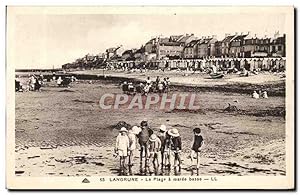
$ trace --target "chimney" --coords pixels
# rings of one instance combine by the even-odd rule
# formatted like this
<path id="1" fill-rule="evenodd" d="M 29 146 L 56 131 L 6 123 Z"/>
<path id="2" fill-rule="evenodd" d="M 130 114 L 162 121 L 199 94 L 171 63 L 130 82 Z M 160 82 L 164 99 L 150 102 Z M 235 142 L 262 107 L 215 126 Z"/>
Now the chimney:
<path id="1" fill-rule="evenodd" d="M 216 35 L 212 35 L 212 38 L 216 39 L 218 37 Z"/>
<path id="2" fill-rule="evenodd" d="M 231 35 L 229 33 L 225 33 L 225 37 L 227 37 Z"/>
<path id="3" fill-rule="evenodd" d="M 238 35 L 238 32 L 235 32 L 235 35 Z"/>

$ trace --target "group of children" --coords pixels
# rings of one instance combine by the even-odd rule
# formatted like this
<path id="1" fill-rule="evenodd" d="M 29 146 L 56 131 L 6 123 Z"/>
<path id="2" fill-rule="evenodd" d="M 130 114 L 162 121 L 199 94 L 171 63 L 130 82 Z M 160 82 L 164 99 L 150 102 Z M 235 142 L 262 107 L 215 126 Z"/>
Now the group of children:
<path id="1" fill-rule="evenodd" d="M 140 172 L 145 174 L 149 173 L 158 174 L 159 166 L 162 172 L 166 169 L 171 170 L 171 158 L 174 158 L 174 170 L 181 172 L 181 158 L 182 144 L 181 137 L 178 130 L 174 128 L 167 130 L 167 127 L 165 125 L 161 125 L 158 131 L 154 131 L 149 128 L 146 120 L 141 122 L 140 127 L 134 126 L 128 130 L 124 127 L 121 128 L 116 140 L 115 151 L 115 155 L 120 157 L 120 175 L 127 175 L 127 166 L 130 174 L 131 170 L 132 165 L 133 167 L 134 151 L 138 149 L 137 144 L 139 142 L 140 152 Z M 203 143 L 203 139 L 200 128 L 193 129 L 194 136 L 194 140 L 191 149 L 191 161 L 192 165 L 195 156 L 197 160 L 197 170 L 199 169 L 200 149 Z"/>

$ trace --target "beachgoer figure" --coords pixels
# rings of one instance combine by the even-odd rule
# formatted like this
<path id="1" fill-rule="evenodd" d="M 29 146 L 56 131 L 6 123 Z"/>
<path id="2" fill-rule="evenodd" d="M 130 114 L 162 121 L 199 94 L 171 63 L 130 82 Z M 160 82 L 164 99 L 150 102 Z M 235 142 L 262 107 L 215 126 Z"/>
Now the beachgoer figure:
<path id="1" fill-rule="evenodd" d="M 124 127 L 123 126 L 120 130 L 119 136 L 118 134 L 116 141 L 115 150 L 115 151 L 120 158 L 120 173 L 121 175 L 125 175 L 126 173 L 126 160 L 128 153 L 129 143 L 130 145 L 129 139 L 127 135 L 128 130 Z"/>
<path id="2" fill-rule="evenodd" d="M 147 142 L 152 134 L 153 134 L 153 131 L 148 127 L 148 123 L 146 119 L 144 119 L 141 123 L 141 131 L 138 135 L 138 140 L 140 147 L 140 166 L 142 171 L 143 163 L 143 157 L 145 157 L 145 161 L 144 162 L 145 166 L 145 170 L 147 166 Z"/>
<path id="3" fill-rule="evenodd" d="M 59 78 L 57 80 L 57 85 L 60 86 L 61 86 L 61 85 L 63 81 L 63 80 L 60 75 Z"/>
<path id="4" fill-rule="evenodd" d="M 195 128 L 194 130 L 193 128 L 194 138 L 194 139 L 191 152 L 191 164 L 193 167 L 193 162 L 195 154 L 196 156 L 197 162 L 196 167 L 198 171 L 200 165 L 200 163 L 199 165 L 200 161 L 200 149 L 203 144 L 203 138 L 201 134 L 201 129 L 199 128 Z"/>
<path id="5" fill-rule="evenodd" d="M 159 82 L 157 88 L 159 93 L 163 93 L 164 91 L 164 86 L 162 82 Z"/>
<path id="6" fill-rule="evenodd" d="M 211 66 L 212 70 L 212 73 L 215 74 L 217 73 L 217 67 L 214 65 Z"/>
<path id="7" fill-rule="evenodd" d="M 153 173 L 154 172 L 157 176 L 157 173 L 159 165 L 158 157 L 161 149 L 161 142 L 159 138 L 158 138 L 156 134 L 152 134 L 149 139 L 147 143 L 147 148 L 148 152 L 147 161 L 148 161 L 147 166 L 148 166 L 147 168 L 149 173 Z M 153 169 L 149 168 L 151 167 L 150 164 L 152 161 L 152 165 Z"/>
<path id="8" fill-rule="evenodd" d="M 35 88 L 34 86 L 35 90 L 41 91 L 40 90 L 41 87 L 42 81 L 36 77 L 35 78 Z"/>
<path id="9" fill-rule="evenodd" d="M 140 83 L 136 86 L 136 92 L 138 93 L 142 93 L 144 89 L 144 84 L 142 82 Z"/>
<path id="10" fill-rule="evenodd" d="M 168 133 L 170 135 L 171 147 L 172 154 L 174 154 L 174 168 L 176 171 L 178 165 L 179 169 L 179 173 L 181 170 L 181 159 L 180 155 L 182 148 L 182 144 L 180 135 L 177 129 L 174 128 L 174 129 L 169 130 Z"/>
<path id="11" fill-rule="evenodd" d="M 158 85 L 160 82 L 160 78 L 161 77 L 157 76 L 155 83 L 156 90 L 158 90 Z"/>
<path id="12" fill-rule="evenodd" d="M 259 95 L 255 90 L 252 95 L 252 98 L 257 99 L 259 99 Z"/>
<path id="13" fill-rule="evenodd" d="M 150 77 L 147 77 L 146 84 L 151 85 L 151 82 Z"/>
<path id="14" fill-rule="evenodd" d="M 131 94 L 132 93 L 134 92 L 134 87 L 132 83 L 128 83 L 128 90 Z"/>
<path id="15" fill-rule="evenodd" d="M 267 91 L 264 91 L 262 94 L 262 98 L 267 99 L 268 99 L 268 96 Z"/>
<path id="16" fill-rule="evenodd" d="M 36 80 L 34 75 L 33 74 L 30 78 L 29 82 L 30 88 L 30 90 L 34 91 L 35 90 L 35 86 Z"/>
<path id="17" fill-rule="evenodd" d="M 128 92 L 128 86 L 127 81 L 124 81 L 122 85 L 122 90 L 125 94 L 126 93 Z"/>
<path id="18" fill-rule="evenodd" d="M 129 143 L 129 153 L 128 166 L 133 166 L 134 152 L 136 149 L 137 139 L 136 135 L 138 135 L 140 133 L 141 129 L 139 127 L 135 126 L 133 126 L 132 129 L 130 129 L 128 133 Z"/>
<path id="19" fill-rule="evenodd" d="M 17 77 L 15 80 L 15 91 L 18 92 L 22 90 L 22 86 L 20 81 Z"/>
<path id="20" fill-rule="evenodd" d="M 144 88 L 144 94 L 146 95 L 150 92 L 151 86 L 151 84 L 146 83 L 145 87 Z"/>
<path id="21" fill-rule="evenodd" d="M 162 171 L 163 169 L 165 165 L 165 163 L 164 165 L 166 158 L 167 160 L 167 152 L 169 151 L 165 151 L 165 148 L 167 136 L 166 135 L 167 129 L 165 125 L 161 125 L 160 128 L 159 132 L 158 133 L 158 138 L 160 139 L 161 143 L 160 157 L 161 161 L 161 167 Z"/>
<path id="22" fill-rule="evenodd" d="M 171 168 L 171 137 L 168 132 L 167 130 L 166 134 L 164 146 L 164 168 L 168 169 L 169 171 Z"/>
<path id="23" fill-rule="evenodd" d="M 249 76 L 249 74 L 246 68 L 243 68 L 242 73 L 241 71 L 241 76 Z"/>

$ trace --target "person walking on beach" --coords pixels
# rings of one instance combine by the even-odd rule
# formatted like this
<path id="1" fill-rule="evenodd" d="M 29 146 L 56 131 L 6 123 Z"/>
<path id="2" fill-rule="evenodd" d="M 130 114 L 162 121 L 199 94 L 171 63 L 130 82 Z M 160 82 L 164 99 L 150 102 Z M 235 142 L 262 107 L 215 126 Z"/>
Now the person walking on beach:
<path id="1" fill-rule="evenodd" d="M 123 126 L 120 130 L 119 136 L 118 134 L 116 141 L 115 150 L 115 151 L 120 158 L 120 175 L 126 175 L 126 160 L 128 153 L 129 143 L 129 139 L 127 135 L 128 130 L 124 127 Z"/>
<path id="2" fill-rule="evenodd" d="M 196 154 L 196 164 L 197 162 L 196 167 L 198 172 L 200 164 L 200 149 L 203 144 L 203 138 L 201 134 L 201 129 L 199 128 L 195 128 L 193 129 L 194 137 L 191 153 L 191 166 L 193 166 L 194 155 L 195 156 Z"/>
<path id="3" fill-rule="evenodd" d="M 143 157 L 145 157 L 144 165 L 146 171 L 147 163 L 147 143 L 150 137 L 153 133 L 153 131 L 148 127 L 148 123 L 146 119 L 144 119 L 141 123 L 141 131 L 138 135 L 139 142 L 140 148 L 140 169 L 142 172 L 143 164 Z"/>
<path id="4" fill-rule="evenodd" d="M 161 125 L 158 133 L 158 138 L 160 139 L 161 143 L 160 155 L 161 163 L 161 169 L 163 170 L 165 163 L 164 165 L 166 158 L 167 160 L 167 151 L 165 151 L 166 141 L 167 137 L 166 135 L 167 129 L 165 125 Z"/>
<path id="5" fill-rule="evenodd" d="M 177 169 L 177 165 L 179 169 L 179 173 L 181 170 L 181 158 L 180 156 L 182 148 L 182 144 L 180 135 L 177 129 L 174 128 L 174 129 L 169 130 L 168 133 L 170 136 L 170 138 L 171 150 L 174 155 L 174 166 L 175 172 Z"/>
<path id="6" fill-rule="evenodd" d="M 148 161 L 147 166 L 148 171 L 150 174 L 154 172 L 156 176 L 157 174 L 157 173 L 159 165 L 158 156 L 160 152 L 161 146 L 161 142 L 159 138 L 158 138 L 156 134 L 152 134 L 149 139 L 147 143 L 147 148 L 148 152 L 147 161 Z M 151 165 L 150 167 L 152 161 L 152 165 L 153 169 L 150 169 Z"/>

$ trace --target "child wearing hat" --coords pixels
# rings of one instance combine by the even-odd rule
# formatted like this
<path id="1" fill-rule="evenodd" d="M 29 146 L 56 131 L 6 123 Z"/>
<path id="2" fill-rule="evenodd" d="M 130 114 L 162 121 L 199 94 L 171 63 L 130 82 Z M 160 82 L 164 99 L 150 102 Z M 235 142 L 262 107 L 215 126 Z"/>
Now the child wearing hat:
<path id="1" fill-rule="evenodd" d="M 174 168 L 176 169 L 178 163 L 179 171 L 181 171 L 181 160 L 180 155 L 182 148 L 182 144 L 180 135 L 177 129 L 174 128 L 174 129 L 169 130 L 168 133 L 170 135 L 170 139 L 171 149 L 174 154 Z"/>
<path id="2" fill-rule="evenodd" d="M 201 134 L 201 129 L 199 128 L 195 128 L 194 130 L 193 128 L 194 138 L 194 139 L 192 147 L 191 156 L 190 155 L 191 159 L 191 165 L 193 165 L 194 154 L 195 155 L 196 153 L 197 164 L 196 166 L 198 171 L 199 167 L 200 157 L 200 149 L 203 144 L 203 138 Z"/>
<path id="3" fill-rule="evenodd" d="M 160 155 L 161 161 L 161 168 L 163 169 L 165 161 L 167 158 L 167 150 L 165 150 L 166 148 L 167 134 L 167 130 L 165 125 L 161 125 L 158 133 L 158 138 L 160 139 L 161 143 Z"/>
<path id="4" fill-rule="evenodd" d="M 160 152 L 161 146 L 161 142 L 159 138 L 158 138 L 156 134 L 152 134 L 149 139 L 147 143 L 148 156 L 147 161 L 150 162 L 152 162 L 153 168 L 154 171 L 157 172 L 157 169 L 159 165 L 158 158 L 158 156 Z M 148 162 L 148 171 L 151 173 L 150 166 Z"/>
<path id="5" fill-rule="evenodd" d="M 120 173 L 121 175 L 125 174 L 125 171 L 126 167 L 125 163 L 128 153 L 129 143 L 129 139 L 127 135 L 128 130 L 124 127 L 122 127 L 118 136 L 117 136 L 115 148 L 115 152 L 120 156 Z"/>
<path id="6" fill-rule="evenodd" d="M 128 164 L 129 166 L 133 166 L 133 154 L 137 147 L 136 148 L 137 139 L 136 135 L 140 133 L 141 129 L 139 127 L 135 126 L 134 126 L 128 131 L 129 145 L 129 149 L 128 147 L 129 153 L 129 157 Z"/>

